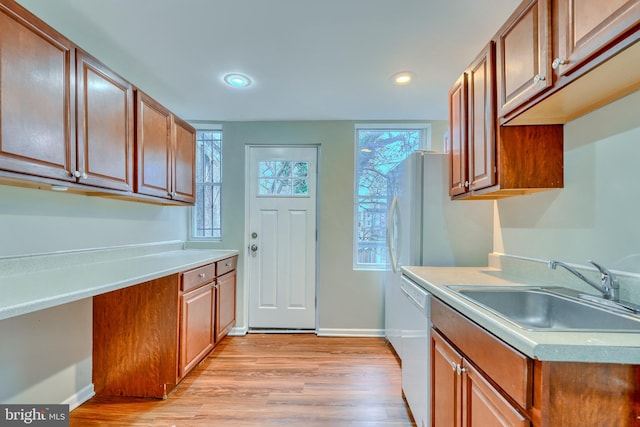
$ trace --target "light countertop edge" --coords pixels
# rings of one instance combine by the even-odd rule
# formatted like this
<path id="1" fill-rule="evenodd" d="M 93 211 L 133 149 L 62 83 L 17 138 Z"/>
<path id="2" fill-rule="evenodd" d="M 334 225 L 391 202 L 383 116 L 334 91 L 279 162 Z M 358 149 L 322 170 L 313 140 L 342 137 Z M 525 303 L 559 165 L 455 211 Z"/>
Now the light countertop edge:
<path id="1" fill-rule="evenodd" d="M 561 331 L 546 332 L 525 330 L 516 326 L 478 305 L 466 300 L 447 288 L 446 285 L 537 286 L 544 286 L 544 284 L 526 280 L 514 281 L 498 269 L 489 267 L 410 267 L 402 267 L 403 272 L 430 293 L 494 335 L 532 359 L 544 361 L 585 362 L 604 363 L 640 364 L 640 333 L 571 332 Z"/>
<path id="2" fill-rule="evenodd" d="M 9 318 L 76 301 L 184 271 L 239 254 L 238 250 L 196 249 L 181 249 L 138 256 L 95 262 L 64 265 L 57 268 L 37 269 L 4 276 L 0 272 L 0 320 Z"/>

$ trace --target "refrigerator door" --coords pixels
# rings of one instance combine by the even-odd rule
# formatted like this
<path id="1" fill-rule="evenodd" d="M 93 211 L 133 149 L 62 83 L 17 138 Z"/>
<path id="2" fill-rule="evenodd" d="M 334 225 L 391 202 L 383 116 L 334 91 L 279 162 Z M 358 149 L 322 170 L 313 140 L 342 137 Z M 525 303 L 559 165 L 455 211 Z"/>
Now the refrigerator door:
<path id="1" fill-rule="evenodd" d="M 421 207 L 421 181 L 422 155 L 414 153 L 388 174 L 388 201 L 389 209 L 387 215 L 387 248 L 389 260 L 389 264 L 385 273 L 385 336 L 394 349 L 398 356 L 402 359 L 402 340 L 401 336 L 404 307 L 404 298 L 400 288 L 401 280 L 400 266 L 405 265 L 416 265 L 420 263 L 421 232 L 419 218 Z"/>

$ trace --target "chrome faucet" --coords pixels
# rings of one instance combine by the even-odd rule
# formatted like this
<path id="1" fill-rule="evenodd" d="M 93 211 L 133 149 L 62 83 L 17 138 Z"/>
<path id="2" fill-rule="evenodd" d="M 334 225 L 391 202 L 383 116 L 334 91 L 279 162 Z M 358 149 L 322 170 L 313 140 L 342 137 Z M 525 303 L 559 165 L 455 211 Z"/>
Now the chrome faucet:
<path id="1" fill-rule="evenodd" d="M 588 262 L 597 268 L 601 274 L 600 279 L 600 283 L 595 283 L 587 278 L 577 270 L 565 263 L 558 261 L 550 260 L 548 264 L 550 269 L 555 269 L 558 265 L 564 268 L 603 294 L 604 299 L 610 300 L 618 302 L 619 300 L 619 285 L 616 277 L 610 271 L 589 259 Z"/>

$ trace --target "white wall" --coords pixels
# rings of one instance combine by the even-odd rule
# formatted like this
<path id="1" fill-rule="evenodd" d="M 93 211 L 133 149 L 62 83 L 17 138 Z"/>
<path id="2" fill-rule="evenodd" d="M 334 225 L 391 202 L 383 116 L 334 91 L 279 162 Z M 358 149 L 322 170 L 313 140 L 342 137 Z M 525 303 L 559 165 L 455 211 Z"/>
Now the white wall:
<path id="1" fill-rule="evenodd" d="M 162 206 L 78 195 L 12 187 L 0 185 L 0 257 L 16 256 L 41 253 L 180 240 L 185 240 L 187 231 L 187 208 Z M 92 299 L 85 300 L 0 321 L 0 402 L 25 403 L 73 403 L 84 393 L 90 392 L 92 360 Z"/>
<path id="2" fill-rule="evenodd" d="M 494 231 L 494 252 L 542 259 L 558 259 L 577 264 L 586 265 L 589 258 L 612 269 L 640 273 L 640 180 L 637 175 L 640 168 L 640 92 L 637 92 L 565 125 L 564 130 L 565 158 L 565 188 L 521 197 L 504 199 L 497 202 Z"/>

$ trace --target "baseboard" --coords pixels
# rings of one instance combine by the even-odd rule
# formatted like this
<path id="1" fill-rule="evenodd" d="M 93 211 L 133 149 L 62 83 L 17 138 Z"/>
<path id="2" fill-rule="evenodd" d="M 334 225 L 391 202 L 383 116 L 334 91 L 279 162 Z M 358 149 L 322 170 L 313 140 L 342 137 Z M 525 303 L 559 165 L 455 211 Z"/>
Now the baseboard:
<path id="1" fill-rule="evenodd" d="M 316 331 L 318 336 L 323 336 L 330 337 L 328 336 L 345 337 L 385 337 L 385 329 L 340 329 L 324 328 L 320 328 Z"/>
<path id="2" fill-rule="evenodd" d="M 385 338 L 385 329 L 345 329 L 323 328 L 319 328 L 316 332 L 316 336 L 356 337 L 378 337 Z M 243 336 L 249 333 L 249 327 L 233 327 L 228 334 L 230 336 Z"/>
<path id="3" fill-rule="evenodd" d="M 68 404 L 71 411 L 78 407 L 83 403 L 90 399 L 95 395 L 94 386 L 93 384 L 90 384 L 85 387 L 79 391 L 62 402 L 62 404 Z"/>
<path id="4" fill-rule="evenodd" d="M 246 327 L 234 327 L 229 331 L 228 335 L 231 336 L 243 336 L 247 334 L 248 332 L 248 328 Z"/>

